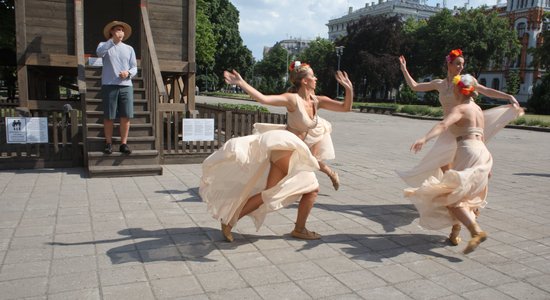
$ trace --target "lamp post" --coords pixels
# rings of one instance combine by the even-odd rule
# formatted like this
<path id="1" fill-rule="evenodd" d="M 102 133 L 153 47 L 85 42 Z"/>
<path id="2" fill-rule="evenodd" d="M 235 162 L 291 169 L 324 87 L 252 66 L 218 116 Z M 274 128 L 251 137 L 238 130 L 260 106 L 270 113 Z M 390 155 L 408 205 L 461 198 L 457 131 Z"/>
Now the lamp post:
<path id="1" fill-rule="evenodd" d="M 340 59 L 343 54 L 343 52 L 344 46 L 338 46 L 336 47 L 335 47 L 337 58 L 338 56 L 338 63 L 337 70 L 340 71 Z M 339 84 L 337 81 L 337 89 L 336 98 L 340 97 L 339 96 Z"/>

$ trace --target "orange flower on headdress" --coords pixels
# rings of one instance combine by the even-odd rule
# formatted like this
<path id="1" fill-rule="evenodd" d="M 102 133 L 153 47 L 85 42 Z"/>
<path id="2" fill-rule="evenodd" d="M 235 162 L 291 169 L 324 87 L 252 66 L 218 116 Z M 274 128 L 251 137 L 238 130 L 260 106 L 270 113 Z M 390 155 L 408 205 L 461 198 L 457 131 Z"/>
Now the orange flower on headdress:
<path id="1" fill-rule="evenodd" d="M 471 85 L 467 86 L 462 80 L 462 76 L 460 75 L 456 75 L 453 79 L 452 81 L 454 85 L 458 85 L 456 86 L 460 87 L 460 93 L 466 96 L 469 96 L 475 89 L 474 85 Z M 469 75 L 463 75 L 466 76 L 471 76 Z"/>
<path id="2" fill-rule="evenodd" d="M 458 57 L 464 56 L 463 55 L 463 53 L 461 49 L 454 49 L 450 51 L 450 52 L 446 57 L 447 62 L 451 62 Z"/>

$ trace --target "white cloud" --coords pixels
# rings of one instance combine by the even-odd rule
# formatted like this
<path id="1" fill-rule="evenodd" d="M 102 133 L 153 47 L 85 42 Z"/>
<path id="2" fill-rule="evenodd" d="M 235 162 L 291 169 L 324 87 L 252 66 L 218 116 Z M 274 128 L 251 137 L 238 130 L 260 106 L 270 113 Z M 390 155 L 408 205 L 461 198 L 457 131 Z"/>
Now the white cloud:
<path id="1" fill-rule="evenodd" d="M 239 29 L 245 45 L 253 52 L 254 57 L 258 60 L 262 59 L 262 54 L 264 46 L 272 46 L 278 41 L 291 37 L 307 39 L 313 39 L 317 37 L 328 38 L 328 30 L 326 25 L 330 19 L 340 17 L 347 13 L 350 6 L 356 9 L 364 7 L 365 3 L 378 2 L 378 0 L 303 0 L 299 1 L 291 0 L 230 0 L 240 12 L 240 20 Z M 472 8 L 483 4 L 490 5 L 495 5 L 497 0 L 482 1 L 478 0 L 469 0 Z M 464 7 L 465 0 L 447 0 L 447 7 L 451 8 L 455 6 Z M 428 0 L 426 4 L 434 6 L 438 3 L 442 3 L 442 0 Z"/>

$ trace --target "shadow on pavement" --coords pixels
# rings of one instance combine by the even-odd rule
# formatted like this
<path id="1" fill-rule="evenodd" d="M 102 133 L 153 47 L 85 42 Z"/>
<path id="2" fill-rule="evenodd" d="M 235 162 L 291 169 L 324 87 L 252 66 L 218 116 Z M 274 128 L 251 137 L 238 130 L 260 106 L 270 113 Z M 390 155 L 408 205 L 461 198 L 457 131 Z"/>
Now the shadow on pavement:
<path id="1" fill-rule="evenodd" d="M 546 177 L 550 177 L 550 174 L 544 173 L 515 173 L 512 175 L 525 176 L 533 176 Z"/>

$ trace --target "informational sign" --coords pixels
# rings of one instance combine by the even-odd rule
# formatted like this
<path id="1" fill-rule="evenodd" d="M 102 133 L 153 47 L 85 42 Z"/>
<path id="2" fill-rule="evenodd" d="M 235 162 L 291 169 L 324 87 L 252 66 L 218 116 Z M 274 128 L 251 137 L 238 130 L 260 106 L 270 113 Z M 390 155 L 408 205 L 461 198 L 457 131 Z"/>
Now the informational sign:
<path id="1" fill-rule="evenodd" d="M 5 117 L 6 124 L 6 135 L 7 143 L 17 144 L 38 143 L 48 143 L 48 135 L 47 118 L 31 117 Z"/>
<path id="2" fill-rule="evenodd" d="M 214 141 L 214 119 L 183 119 L 183 141 Z"/>

